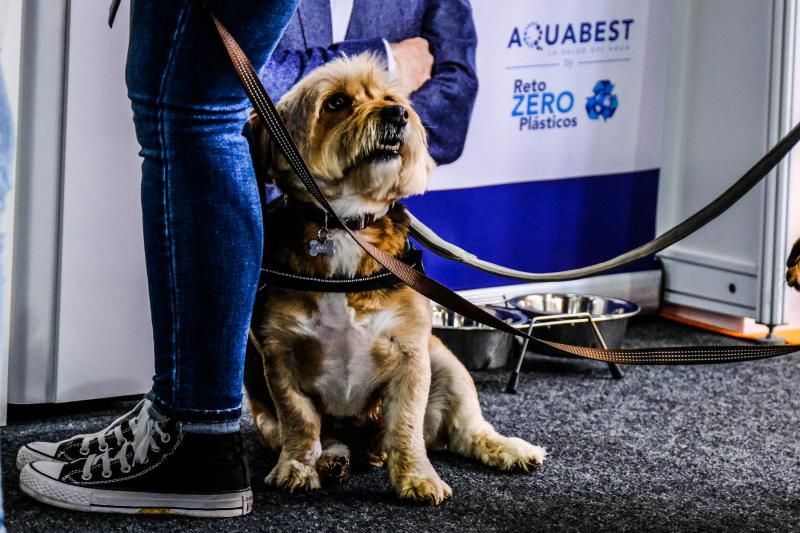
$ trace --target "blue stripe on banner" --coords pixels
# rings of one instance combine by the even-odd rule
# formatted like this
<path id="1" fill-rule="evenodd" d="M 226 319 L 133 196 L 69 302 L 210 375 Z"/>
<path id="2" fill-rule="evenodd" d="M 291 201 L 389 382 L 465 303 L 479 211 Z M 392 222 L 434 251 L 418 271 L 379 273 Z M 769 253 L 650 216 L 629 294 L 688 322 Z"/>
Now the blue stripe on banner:
<path id="1" fill-rule="evenodd" d="M 649 241 L 654 237 L 659 176 L 658 169 L 631 173 L 429 192 L 423 196 L 409 199 L 404 202 L 417 217 L 441 236 L 484 259 L 513 268 L 536 272 L 549 272 L 582 267 L 609 259 Z M 429 252 L 424 255 L 428 275 L 455 290 L 472 289 L 521 283 L 487 274 L 457 263 L 445 260 Z M 627 272 L 651 269 L 655 264 L 652 257 L 611 272 Z"/>

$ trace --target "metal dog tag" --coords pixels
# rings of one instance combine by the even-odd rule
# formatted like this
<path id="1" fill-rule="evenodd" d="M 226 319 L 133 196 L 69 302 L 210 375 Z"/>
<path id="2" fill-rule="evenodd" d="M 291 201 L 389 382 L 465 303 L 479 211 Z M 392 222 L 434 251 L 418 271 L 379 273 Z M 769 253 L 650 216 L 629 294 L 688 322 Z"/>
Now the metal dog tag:
<path id="1" fill-rule="evenodd" d="M 309 252 L 310 256 L 315 257 L 321 254 L 330 256 L 334 256 L 336 251 L 335 248 L 335 241 L 327 239 L 328 233 L 327 228 L 321 228 L 318 232 L 318 240 L 312 240 L 310 243 L 310 247 Z"/>
<path id="2" fill-rule="evenodd" d="M 309 252 L 310 256 L 315 257 L 321 254 L 331 256 L 335 256 L 335 241 L 331 240 L 327 240 L 322 242 L 315 240 L 310 241 L 310 248 Z"/>

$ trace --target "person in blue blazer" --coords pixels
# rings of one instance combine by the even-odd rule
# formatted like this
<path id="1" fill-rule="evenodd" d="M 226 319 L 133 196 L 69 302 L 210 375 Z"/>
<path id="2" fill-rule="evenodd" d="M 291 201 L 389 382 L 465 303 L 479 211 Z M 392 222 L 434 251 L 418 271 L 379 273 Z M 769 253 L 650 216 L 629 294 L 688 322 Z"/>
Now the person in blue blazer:
<path id="1" fill-rule="evenodd" d="M 268 91 L 276 101 L 309 71 L 339 56 L 371 52 L 384 58 L 389 68 L 411 92 L 411 100 L 428 131 L 430 152 L 438 165 L 454 162 L 462 153 L 472 110 L 478 89 L 475 62 L 477 39 L 469 0 L 415 0 L 391 1 L 369 0 L 302 0 L 270 60 L 260 74 Z"/>

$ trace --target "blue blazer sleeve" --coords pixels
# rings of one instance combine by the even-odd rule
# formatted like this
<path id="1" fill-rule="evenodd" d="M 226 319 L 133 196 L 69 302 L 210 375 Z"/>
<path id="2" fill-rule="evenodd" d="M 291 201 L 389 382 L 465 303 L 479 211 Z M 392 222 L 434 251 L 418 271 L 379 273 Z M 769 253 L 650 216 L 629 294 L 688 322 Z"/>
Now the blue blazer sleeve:
<path id="1" fill-rule="evenodd" d="M 326 48 L 316 47 L 301 50 L 293 49 L 276 49 L 267 65 L 260 71 L 259 76 L 273 100 L 277 102 L 290 88 L 311 71 L 340 55 L 356 55 L 366 52 L 372 52 L 386 60 L 386 51 L 382 38 L 373 38 L 371 39 L 353 39 L 334 44 Z"/>
<path id="2" fill-rule="evenodd" d="M 428 130 L 430 153 L 437 164 L 445 164 L 455 161 L 462 153 L 478 88 L 475 59 L 477 39 L 469 0 L 427 0 L 422 36 L 429 41 L 434 60 L 434 65 L 431 79 L 412 95 L 412 102 Z"/>

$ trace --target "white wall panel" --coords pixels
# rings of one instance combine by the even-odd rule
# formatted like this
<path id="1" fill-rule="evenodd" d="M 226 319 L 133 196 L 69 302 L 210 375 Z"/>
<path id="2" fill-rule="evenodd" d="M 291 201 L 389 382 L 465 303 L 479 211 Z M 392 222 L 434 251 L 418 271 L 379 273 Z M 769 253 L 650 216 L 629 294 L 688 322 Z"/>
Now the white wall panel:
<path id="1" fill-rule="evenodd" d="M 55 324 L 57 314 L 58 244 L 60 222 L 63 132 L 64 61 L 67 20 L 67 0 L 27 0 L 24 5 L 22 29 L 22 57 L 20 74 L 18 143 L 15 205 L 11 337 L 9 368 L 9 403 L 37 403 L 53 401 L 53 388 L 55 353 Z"/>
<path id="2" fill-rule="evenodd" d="M 681 29 L 674 33 L 671 48 L 671 68 L 667 102 L 665 154 L 659 196 L 658 233 L 663 232 L 707 204 L 729 186 L 767 151 L 770 104 L 773 2 L 745 0 L 673 0 L 673 27 Z M 672 291 L 681 294 L 681 303 L 692 300 L 695 307 L 722 312 L 730 308 L 726 304 L 742 305 L 742 295 L 757 295 L 757 289 L 764 187 L 763 183 L 720 218 L 694 235 L 669 249 L 662 255 L 682 264 L 680 276 L 665 275 L 666 301 L 672 301 Z M 687 270 L 696 269 L 699 278 L 708 267 L 715 268 L 721 263 L 738 265 L 737 291 L 730 291 L 728 287 L 732 280 L 699 293 L 682 282 L 688 279 Z M 742 316 L 755 317 L 757 304 L 754 300 Z M 719 277 L 725 280 L 726 273 L 720 270 Z"/>
<path id="3" fill-rule="evenodd" d="M 105 23 L 108 7 L 106 0 L 71 2 L 67 84 L 60 291 L 60 310 L 58 320 L 57 402 L 140 393 L 148 390 L 153 370 L 153 352 L 147 293 L 140 201 L 140 161 L 124 79 L 128 26 L 126 9 L 121 10 L 113 31 Z"/>

